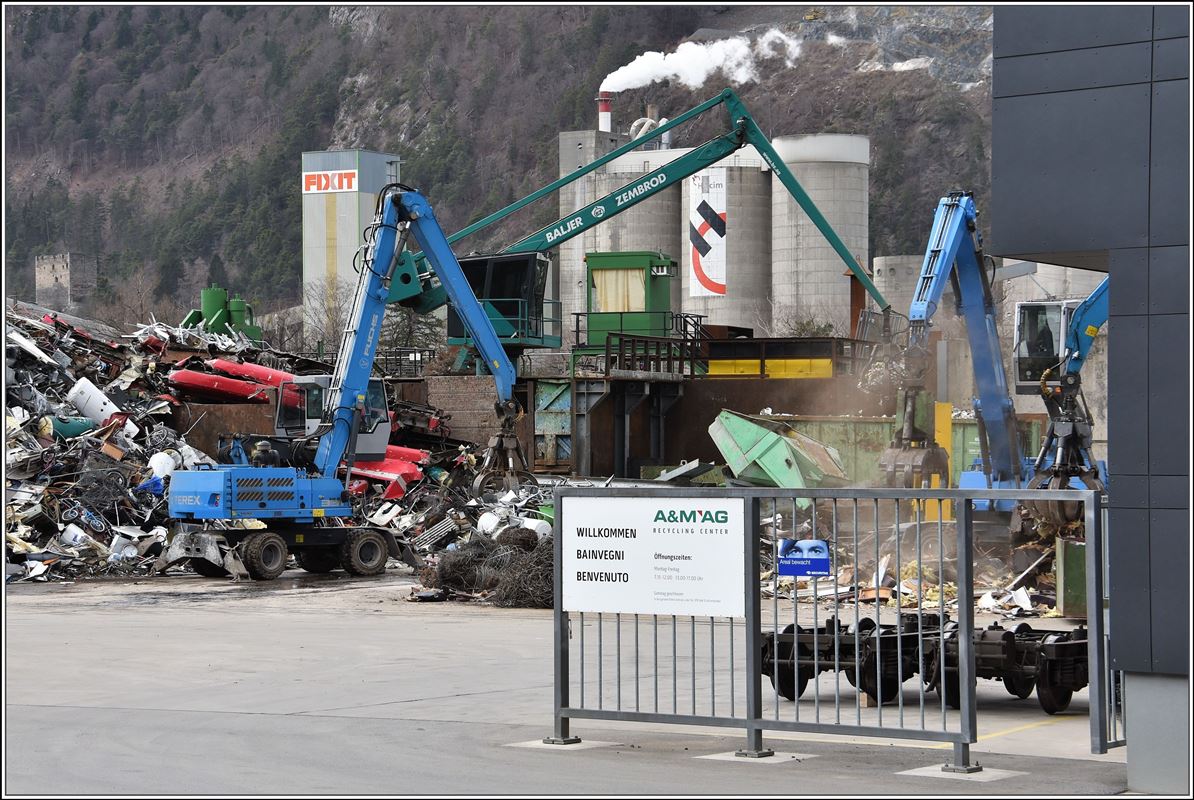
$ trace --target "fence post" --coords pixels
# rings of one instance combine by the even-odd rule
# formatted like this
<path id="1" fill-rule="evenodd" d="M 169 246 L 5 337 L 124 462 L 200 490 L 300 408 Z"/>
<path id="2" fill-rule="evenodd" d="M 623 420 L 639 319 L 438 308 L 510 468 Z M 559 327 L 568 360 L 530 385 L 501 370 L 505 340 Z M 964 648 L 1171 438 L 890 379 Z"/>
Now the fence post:
<path id="1" fill-rule="evenodd" d="M 745 553 L 744 586 L 745 598 L 747 718 L 746 722 L 747 742 L 745 748 L 736 752 L 737 756 L 751 758 L 771 757 L 775 751 L 763 748 L 761 721 L 762 712 L 761 671 L 761 608 L 759 586 L 759 557 L 760 549 L 759 528 L 760 502 L 758 496 L 750 496 L 745 503 Z"/>
<path id="2" fill-rule="evenodd" d="M 1092 755 L 1108 753 L 1107 729 L 1108 704 L 1107 699 L 1109 688 L 1104 680 L 1107 673 L 1108 656 L 1105 639 L 1103 552 L 1103 534 L 1099 492 L 1092 492 L 1085 502 L 1087 637 L 1089 696 L 1089 720 Z"/>
<path id="3" fill-rule="evenodd" d="M 558 488 L 553 491 L 556 511 L 553 527 L 554 547 L 553 585 L 554 595 L 554 735 L 543 739 L 543 744 L 566 745 L 578 743 L 582 740 L 569 734 L 570 719 L 564 714 L 569 705 L 569 623 L 567 612 L 563 610 L 562 582 L 563 546 L 561 534 L 564 504 Z"/>
<path id="4" fill-rule="evenodd" d="M 953 762 L 942 766 L 944 772 L 973 773 L 981 771 L 982 766 L 970 764 L 969 744 L 976 741 L 976 678 L 974 666 L 973 575 L 973 499 L 962 499 L 956 510 L 957 542 L 956 564 L 958 593 L 958 672 L 960 707 L 960 732 L 965 741 L 953 743 Z"/>

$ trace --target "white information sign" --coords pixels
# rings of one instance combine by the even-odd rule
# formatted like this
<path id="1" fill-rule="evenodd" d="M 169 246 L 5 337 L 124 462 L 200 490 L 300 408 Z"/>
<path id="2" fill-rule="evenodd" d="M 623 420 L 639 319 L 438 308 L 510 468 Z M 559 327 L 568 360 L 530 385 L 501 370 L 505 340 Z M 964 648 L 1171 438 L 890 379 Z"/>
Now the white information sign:
<path id="1" fill-rule="evenodd" d="M 561 499 L 563 607 L 566 611 L 741 617 L 745 614 L 744 580 L 745 504 L 743 498 L 565 497 Z"/>

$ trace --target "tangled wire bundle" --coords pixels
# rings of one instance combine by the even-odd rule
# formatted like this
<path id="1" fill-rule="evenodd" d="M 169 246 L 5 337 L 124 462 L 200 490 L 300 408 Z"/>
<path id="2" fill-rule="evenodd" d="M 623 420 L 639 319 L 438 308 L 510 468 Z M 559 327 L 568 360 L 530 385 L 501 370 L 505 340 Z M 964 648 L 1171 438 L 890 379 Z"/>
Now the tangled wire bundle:
<path id="1" fill-rule="evenodd" d="M 523 551 L 530 552 L 536 548 L 539 542 L 538 535 L 535 531 L 522 527 L 507 529 L 498 534 L 494 539 L 500 544 L 517 548 Z"/>
<path id="2" fill-rule="evenodd" d="M 440 557 L 438 567 L 439 587 L 470 593 L 492 590 L 497 586 L 502 573 L 521 550 L 499 544 L 487 538 L 478 537 L 454 550 L 446 552 Z"/>
<path id="3" fill-rule="evenodd" d="M 540 542 L 533 551 L 517 553 L 502 573 L 494 594 L 494 603 L 500 607 L 549 608 L 553 607 L 553 577 L 554 547 L 553 540 L 549 537 Z"/>

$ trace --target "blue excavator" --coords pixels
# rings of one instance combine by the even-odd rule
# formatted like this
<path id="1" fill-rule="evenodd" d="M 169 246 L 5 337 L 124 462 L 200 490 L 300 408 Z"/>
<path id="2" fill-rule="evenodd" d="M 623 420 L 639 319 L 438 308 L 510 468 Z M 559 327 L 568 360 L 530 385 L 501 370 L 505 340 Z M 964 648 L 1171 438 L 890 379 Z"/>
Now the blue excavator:
<path id="1" fill-rule="evenodd" d="M 1104 279 L 1088 297 L 1079 302 L 1059 300 L 1018 303 L 1016 308 L 1017 330 L 1014 361 L 1017 394 L 1039 393 L 1046 405 L 1049 423 L 1028 484 L 1028 488 L 1057 489 L 1079 486 L 1103 491 L 1106 487 L 1106 468 L 1092 456 L 1093 431 L 1092 416 L 1082 393 L 1081 372 L 1100 329 L 1107 320 L 1109 309 L 1109 277 Z M 1080 521 L 1082 512 L 1081 504 L 1028 501 L 1025 505 L 1036 516 L 1058 526 Z"/>
<path id="2" fill-rule="evenodd" d="M 932 410 L 925 384 L 929 363 L 929 329 L 948 286 L 952 286 L 958 313 L 964 320 L 972 355 L 976 389 L 974 407 L 979 426 L 983 470 L 977 474 L 964 474 L 959 484 L 964 488 L 1018 488 L 1023 485 L 1025 466 L 1017 433 L 1015 408 L 1008 389 L 996 324 L 996 314 L 977 221 L 978 215 L 971 193 L 954 192 L 939 200 L 927 248 L 910 307 L 908 337 L 901 359 L 894 365 L 899 385 L 897 400 L 897 428 L 895 438 L 879 460 L 888 485 L 908 487 L 928 486 L 935 475 L 943 487 L 949 484 L 948 454 L 931 436 Z"/>
<path id="3" fill-rule="evenodd" d="M 907 342 L 900 357 L 884 365 L 898 385 L 896 435 L 879 460 L 888 486 L 928 487 L 935 475 L 943 488 L 949 484 L 948 454 L 931 436 L 932 410 L 925 384 L 929 363 L 929 331 L 948 285 L 952 287 L 958 313 L 964 320 L 973 363 L 976 392 L 974 409 L 979 431 L 980 461 L 960 474 L 960 488 L 1029 489 L 1079 487 L 1103 489 L 1105 470 L 1091 457 L 1091 415 L 1081 395 L 1080 369 L 1107 314 L 1107 280 L 1076 308 L 1067 309 L 1061 304 L 1020 304 L 1015 361 L 1018 387 L 1028 386 L 1043 395 L 1051 421 L 1037 458 L 1024 457 L 1000 345 L 991 282 L 973 195 L 958 191 L 940 199 L 910 308 Z M 1080 504 L 1064 501 L 1030 501 L 1025 504 L 1036 517 L 1060 525 L 1080 520 Z M 975 510 L 1005 513 L 1015 510 L 1013 501 L 977 501 Z M 1055 339 L 1046 347 L 1049 331 L 1066 329 L 1064 353 Z M 1052 330 L 1043 323 L 1051 316 L 1057 319 Z M 1060 379 L 1051 385 L 1049 378 L 1055 374 Z"/>
<path id="4" fill-rule="evenodd" d="M 324 573 L 338 566 L 355 575 L 380 574 L 391 556 L 417 566 L 418 560 L 408 542 L 390 528 L 343 525 L 354 512 L 344 481 L 336 475 L 344 463 L 351 470 L 362 425 L 378 417 L 369 407 L 369 384 L 387 303 L 396 298 L 414 298 L 426 291 L 416 275 L 396 268 L 409 241 L 413 240 L 438 279 L 438 290 L 446 295 L 467 327 L 475 347 L 496 381 L 501 433 L 491 441 L 480 471 L 491 489 L 532 480 L 512 426 L 522 410 L 512 395 L 515 371 L 490 320 L 472 290 L 425 196 L 403 184 L 390 184 L 380 193 L 374 222 L 367 230 L 356 293 L 338 353 L 328 398 L 305 395 L 311 388 L 303 384 L 287 384 L 287 404 L 326 409 L 313 438 L 319 438 L 311 469 L 278 466 L 222 465 L 174 472 L 170 482 L 169 507 L 170 516 L 185 523 L 220 527 L 191 537 L 183 549 L 197 569 L 222 574 L 232 564 L 214 539 L 221 536 L 228 549 L 235 548 L 246 572 L 256 580 L 271 580 L 282 573 L 292 550 L 303 569 Z M 239 520 L 257 520 L 255 528 L 241 527 Z"/>
<path id="5" fill-rule="evenodd" d="M 323 388 L 299 382 L 284 385 L 287 405 L 299 404 L 302 415 L 321 416 L 320 425 L 307 438 L 320 440 L 311 468 L 229 465 L 173 473 L 169 504 L 172 518 L 222 528 L 214 533 L 176 535 L 170 550 L 187 555 L 196 569 L 223 574 L 232 559 L 212 541 L 216 534 L 238 550 L 245 569 L 254 579 L 273 579 L 284 569 L 290 549 L 306 570 L 320 573 L 340 566 L 357 575 L 383 572 L 388 554 L 414 564 L 414 551 L 388 528 L 350 527 L 343 523 L 353 514 L 348 493 L 336 473 L 342 461 L 351 467 L 358 434 L 382 416 L 368 406 L 368 384 L 386 303 L 397 303 L 426 314 L 450 302 L 464 323 L 480 358 L 496 381 L 501 430 L 489 442 L 472 489 L 479 494 L 534 481 L 512 426 L 522 411 L 512 395 L 515 372 L 485 309 L 473 293 L 450 244 L 492 224 L 694 118 L 720 107 L 727 113 L 728 130 L 678 158 L 503 249 L 503 253 L 539 252 L 551 249 L 745 147 L 753 146 L 881 309 L 890 307 L 776 151 L 735 93 L 728 89 L 707 101 L 449 237 L 444 235 L 423 195 L 397 183 L 383 190 L 368 240 L 355 302 L 339 351 L 328 399 L 318 395 Z M 247 530 L 237 526 L 244 518 L 266 523 L 266 529 Z M 406 247 L 410 237 L 418 249 Z"/>

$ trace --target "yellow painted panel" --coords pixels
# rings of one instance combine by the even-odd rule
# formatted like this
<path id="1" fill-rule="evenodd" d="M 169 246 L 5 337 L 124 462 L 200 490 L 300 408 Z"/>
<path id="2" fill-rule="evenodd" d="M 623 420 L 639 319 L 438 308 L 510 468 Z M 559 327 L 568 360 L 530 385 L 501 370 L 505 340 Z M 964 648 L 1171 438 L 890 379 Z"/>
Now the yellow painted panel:
<path id="1" fill-rule="evenodd" d="M 325 217 L 324 225 L 325 233 L 325 300 L 329 309 L 335 307 L 337 285 L 338 245 L 337 225 L 338 205 L 338 193 L 323 194 Z"/>
<path id="2" fill-rule="evenodd" d="M 935 442 L 946 450 L 951 465 L 954 457 L 952 450 L 952 417 L 953 405 L 948 402 L 936 402 L 934 409 Z M 944 520 L 953 520 L 952 501 L 944 501 L 941 505 L 941 512 Z M 926 507 L 926 520 L 936 520 L 938 506 L 937 502 L 927 502 Z M 940 488 L 940 479 L 937 475 L 931 478 L 931 487 Z"/>
<path id="3" fill-rule="evenodd" d="M 723 360 L 709 360 L 709 375 L 760 375 L 760 361 L 756 359 L 723 359 Z"/>
<path id="4" fill-rule="evenodd" d="M 766 363 L 768 377 L 779 378 L 828 378 L 833 376 L 833 364 L 832 359 L 768 359 Z"/>

